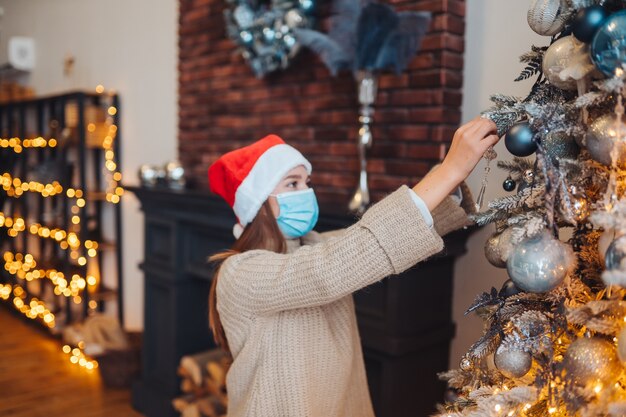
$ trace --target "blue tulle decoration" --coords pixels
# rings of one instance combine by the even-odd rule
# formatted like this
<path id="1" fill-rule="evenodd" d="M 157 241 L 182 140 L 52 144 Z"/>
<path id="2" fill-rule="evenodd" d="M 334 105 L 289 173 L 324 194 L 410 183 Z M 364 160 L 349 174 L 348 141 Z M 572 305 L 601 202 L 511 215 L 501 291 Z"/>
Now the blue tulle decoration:
<path id="1" fill-rule="evenodd" d="M 597 68 L 607 76 L 611 77 L 616 75 L 616 69 L 623 69 L 626 62 L 626 10 L 621 11 L 613 14 L 604 22 L 602 26 L 595 35 L 590 45 L 590 51 L 592 60 Z"/>
<path id="2" fill-rule="evenodd" d="M 373 2 L 357 0 L 334 0 L 333 5 L 333 15 L 331 19 L 331 27 L 328 34 L 309 29 L 298 29 L 294 31 L 299 43 L 317 53 L 333 75 L 336 75 L 339 71 L 349 69 L 356 73 L 363 70 L 375 72 L 389 70 L 401 73 L 418 51 L 421 42 L 429 26 L 431 15 L 427 12 L 397 12 L 390 6 Z"/>

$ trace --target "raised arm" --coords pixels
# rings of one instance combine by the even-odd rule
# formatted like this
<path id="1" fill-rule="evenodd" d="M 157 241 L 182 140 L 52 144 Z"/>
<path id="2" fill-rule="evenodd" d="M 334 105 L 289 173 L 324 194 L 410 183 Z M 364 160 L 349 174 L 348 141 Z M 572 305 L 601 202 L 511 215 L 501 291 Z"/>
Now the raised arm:
<path id="1" fill-rule="evenodd" d="M 359 222 L 345 230 L 343 234 L 312 246 L 305 246 L 290 254 L 279 254 L 266 251 L 251 251 L 229 258 L 221 268 L 217 291 L 223 306 L 229 305 L 234 308 L 241 308 L 258 313 L 269 313 L 291 309 L 323 305 L 344 297 L 387 276 L 402 272 L 418 262 L 438 253 L 444 246 L 438 234 L 426 224 L 419 210 L 411 199 L 408 188 L 404 186 L 367 210 Z"/>

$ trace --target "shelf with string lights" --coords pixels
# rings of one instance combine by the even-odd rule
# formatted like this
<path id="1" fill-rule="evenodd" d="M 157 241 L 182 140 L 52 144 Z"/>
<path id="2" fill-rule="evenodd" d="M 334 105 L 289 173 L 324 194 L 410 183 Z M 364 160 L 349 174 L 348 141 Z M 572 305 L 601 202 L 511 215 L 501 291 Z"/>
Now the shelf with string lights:
<path id="1" fill-rule="evenodd" d="M 58 334 L 64 327 L 77 323 L 98 312 L 115 315 L 123 324 L 122 285 L 121 214 L 120 203 L 124 190 L 121 185 L 120 156 L 120 116 L 118 95 L 98 86 L 95 92 L 76 91 L 65 94 L 0 104 L 0 250 L 3 267 L 0 274 L 0 298 L 27 317 Z"/>

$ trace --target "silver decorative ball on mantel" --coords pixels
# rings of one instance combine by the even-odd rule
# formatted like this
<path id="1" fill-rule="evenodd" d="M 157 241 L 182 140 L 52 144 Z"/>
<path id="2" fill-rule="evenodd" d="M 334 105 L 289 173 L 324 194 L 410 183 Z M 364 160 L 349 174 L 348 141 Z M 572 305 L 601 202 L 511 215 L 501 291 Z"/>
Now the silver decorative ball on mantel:
<path id="1" fill-rule="evenodd" d="M 140 165 L 139 174 L 139 178 L 142 186 L 153 187 L 157 185 L 159 176 L 160 174 L 157 169 L 153 166 L 146 164 Z"/>
<path id="2" fill-rule="evenodd" d="M 167 185 L 171 188 L 178 189 L 184 189 L 186 181 L 185 178 L 185 172 L 183 166 L 178 162 L 174 161 L 166 164 L 165 167 Z"/>

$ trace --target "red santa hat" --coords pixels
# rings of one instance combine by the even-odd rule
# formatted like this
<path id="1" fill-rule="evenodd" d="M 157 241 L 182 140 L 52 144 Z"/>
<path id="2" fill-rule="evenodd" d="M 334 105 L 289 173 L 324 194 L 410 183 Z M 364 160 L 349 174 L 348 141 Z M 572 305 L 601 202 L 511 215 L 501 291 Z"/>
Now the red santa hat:
<path id="1" fill-rule="evenodd" d="M 226 153 L 210 166 L 208 173 L 209 184 L 211 191 L 221 196 L 232 207 L 240 225 L 244 227 L 253 220 L 263 204 L 285 175 L 292 169 L 300 165 L 304 166 L 309 174 L 313 171 L 310 163 L 298 150 L 288 145 L 279 137 L 275 135 L 269 135 L 248 146 Z"/>

